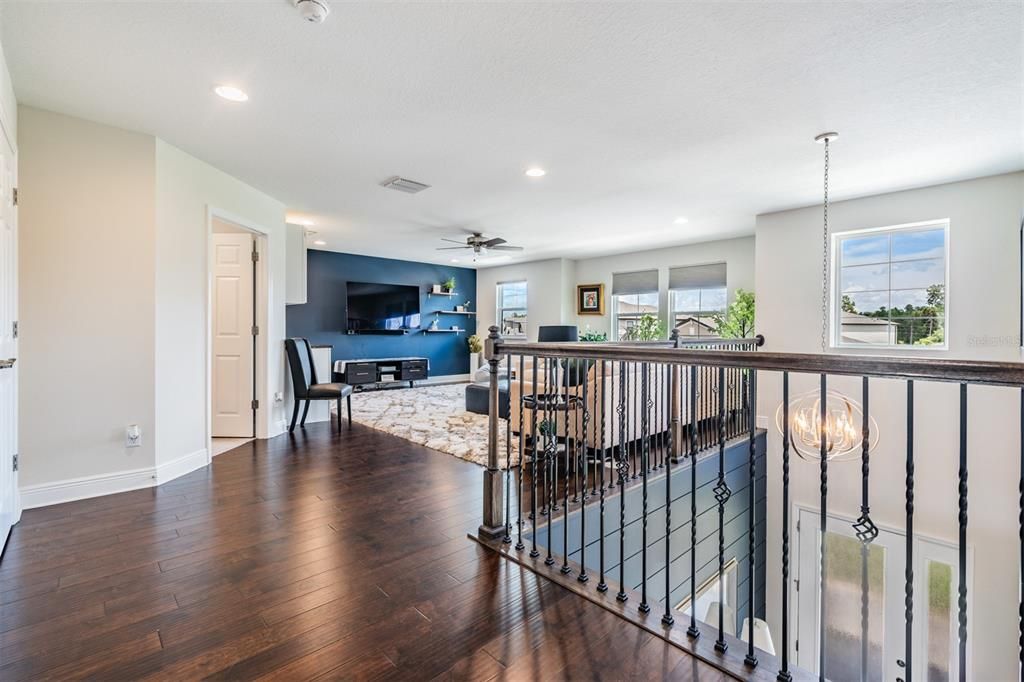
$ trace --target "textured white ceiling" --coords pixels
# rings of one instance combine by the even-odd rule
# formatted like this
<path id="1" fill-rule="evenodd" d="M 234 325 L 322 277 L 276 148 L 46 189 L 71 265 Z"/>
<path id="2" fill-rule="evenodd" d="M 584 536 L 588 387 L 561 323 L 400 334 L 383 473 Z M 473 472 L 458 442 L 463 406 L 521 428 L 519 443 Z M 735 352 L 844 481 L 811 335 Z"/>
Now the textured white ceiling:
<path id="1" fill-rule="evenodd" d="M 243 2 L 5 2 L 0 10 L 4 48 L 20 102 L 159 136 L 308 214 L 330 249 L 446 263 L 452 252 L 435 252 L 441 237 L 458 238 L 463 230 L 479 230 L 527 247 L 518 259 L 599 254 L 750 234 L 756 213 L 815 203 L 821 194 L 821 148 L 810 141 L 821 130 L 841 131 L 834 149 L 833 196 L 843 198 L 1024 168 L 1022 2 L 536 3 L 335 3 L 325 25 L 305 24 L 286 0 Z M 383 189 L 377 183 L 396 173 L 434 186 L 415 197 Z M 247 104 L 231 104 L 212 95 L 211 85 L 236 83 L 252 97 Z M 523 177 L 531 164 L 549 170 L 542 180 Z"/>

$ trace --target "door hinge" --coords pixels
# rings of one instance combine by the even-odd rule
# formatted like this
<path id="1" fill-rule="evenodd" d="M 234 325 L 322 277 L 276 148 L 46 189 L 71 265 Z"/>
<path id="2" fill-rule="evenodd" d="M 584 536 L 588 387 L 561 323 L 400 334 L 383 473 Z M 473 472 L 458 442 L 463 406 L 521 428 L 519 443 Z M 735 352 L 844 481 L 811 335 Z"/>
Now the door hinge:
<path id="1" fill-rule="evenodd" d="M 259 328 L 257 325 L 253 325 L 252 330 L 251 329 L 253 337 L 254 336 L 258 336 L 259 334 Z"/>
<path id="2" fill-rule="evenodd" d="M 13 321 L 12 324 L 12 334 L 13 338 L 17 339 L 19 334 L 19 325 L 18 321 Z"/>
<path id="3" fill-rule="evenodd" d="M 12 188 L 12 201 L 14 206 L 18 206 L 18 188 L 14 187 L 16 188 Z"/>
<path id="4" fill-rule="evenodd" d="M 259 261 L 259 252 L 254 249 L 251 254 L 251 258 L 254 263 Z"/>
<path id="5" fill-rule="evenodd" d="M 254 411 L 255 410 L 259 409 L 259 403 L 258 399 L 253 399 L 251 402 L 251 407 Z"/>
<path id="6" fill-rule="evenodd" d="M 795 642 L 795 650 L 798 654 L 799 650 L 799 642 L 798 638 Z"/>
<path id="7" fill-rule="evenodd" d="M 15 452 L 12 459 L 12 470 L 16 473 L 19 469 L 19 455 Z"/>
<path id="8" fill-rule="evenodd" d="M 799 579 L 795 579 L 794 582 L 796 591 L 799 592 L 800 587 L 800 583 Z"/>

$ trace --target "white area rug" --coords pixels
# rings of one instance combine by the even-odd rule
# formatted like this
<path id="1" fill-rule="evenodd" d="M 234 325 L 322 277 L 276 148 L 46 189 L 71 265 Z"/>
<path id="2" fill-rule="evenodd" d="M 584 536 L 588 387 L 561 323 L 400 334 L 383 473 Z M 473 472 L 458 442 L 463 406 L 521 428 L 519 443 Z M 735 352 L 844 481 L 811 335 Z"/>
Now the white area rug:
<path id="1" fill-rule="evenodd" d="M 352 398 L 353 420 L 371 427 L 482 466 L 486 466 L 488 416 L 465 411 L 465 383 L 401 389 L 388 389 L 355 393 Z M 499 460 L 504 467 L 505 461 L 506 420 L 501 420 L 499 432 Z M 513 435 L 513 464 L 517 462 L 518 439 Z"/>

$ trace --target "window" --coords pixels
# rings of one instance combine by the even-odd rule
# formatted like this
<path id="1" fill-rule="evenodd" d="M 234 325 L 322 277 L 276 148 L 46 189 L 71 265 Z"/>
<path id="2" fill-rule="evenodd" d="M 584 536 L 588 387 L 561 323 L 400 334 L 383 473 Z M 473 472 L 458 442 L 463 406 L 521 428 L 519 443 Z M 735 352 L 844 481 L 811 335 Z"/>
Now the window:
<path id="1" fill-rule="evenodd" d="M 517 281 L 497 284 L 497 316 L 501 330 L 501 335 L 505 337 L 522 337 L 526 335 L 525 326 L 527 319 L 527 281 Z"/>
<path id="2" fill-rule="evenodd" d="M 613 325 L 616 340 L 651 340 L 665 336 L 659 316 L 658 287 L 658 270 L 645 271 L 613 274 L 612 297 Z M 650 323 L 650 317 L 641 327 L 641 322 L 645 316 L 653 316 L 654 321 Z"/>
<path id="3" fill-rule="evenodd" d="M 727 306 L 726 263 L 670 268 L 669 275 L 670 301 L 673 328 L 678 329 L 679 337 L 685 339 L 714 338 L 718 337 L 716 315 L 724 313 Z"/>
<path id="4" fill-rule="evenodd" d="M 834 239 L 833 308 L 833 344 L 837 346 L 928 347 L 945 349 L 948 323 L 947 309 L 948 222 L 942 221 L 837 234 Z"/>
<path id="5" fill-rule="evenodd" d="M 717 572 L 696 588 L 696 616 L 699 621 L 717 626 L 718 620 L 718 606 L 720 599 L 723 606 L 723 630 L 731 636 L 736 636 L 737 609 L 738 563 L 734 557 L 725 563 L 721 582 Z M 690 597 L 688 593 L 676 608 L 686 616 L 691 614 Z"/>

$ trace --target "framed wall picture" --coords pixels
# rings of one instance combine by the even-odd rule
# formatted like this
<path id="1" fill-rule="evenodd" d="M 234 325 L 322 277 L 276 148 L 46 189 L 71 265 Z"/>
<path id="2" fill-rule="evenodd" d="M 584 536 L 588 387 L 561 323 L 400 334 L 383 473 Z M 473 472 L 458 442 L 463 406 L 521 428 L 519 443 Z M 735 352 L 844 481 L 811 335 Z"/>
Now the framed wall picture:
<path id="1" fill-rule="evenodd" d="M 604 284 L 588 284 L 577 286 L 577 315 L 604 315 L 605 308 L 604 293 Z"/>

